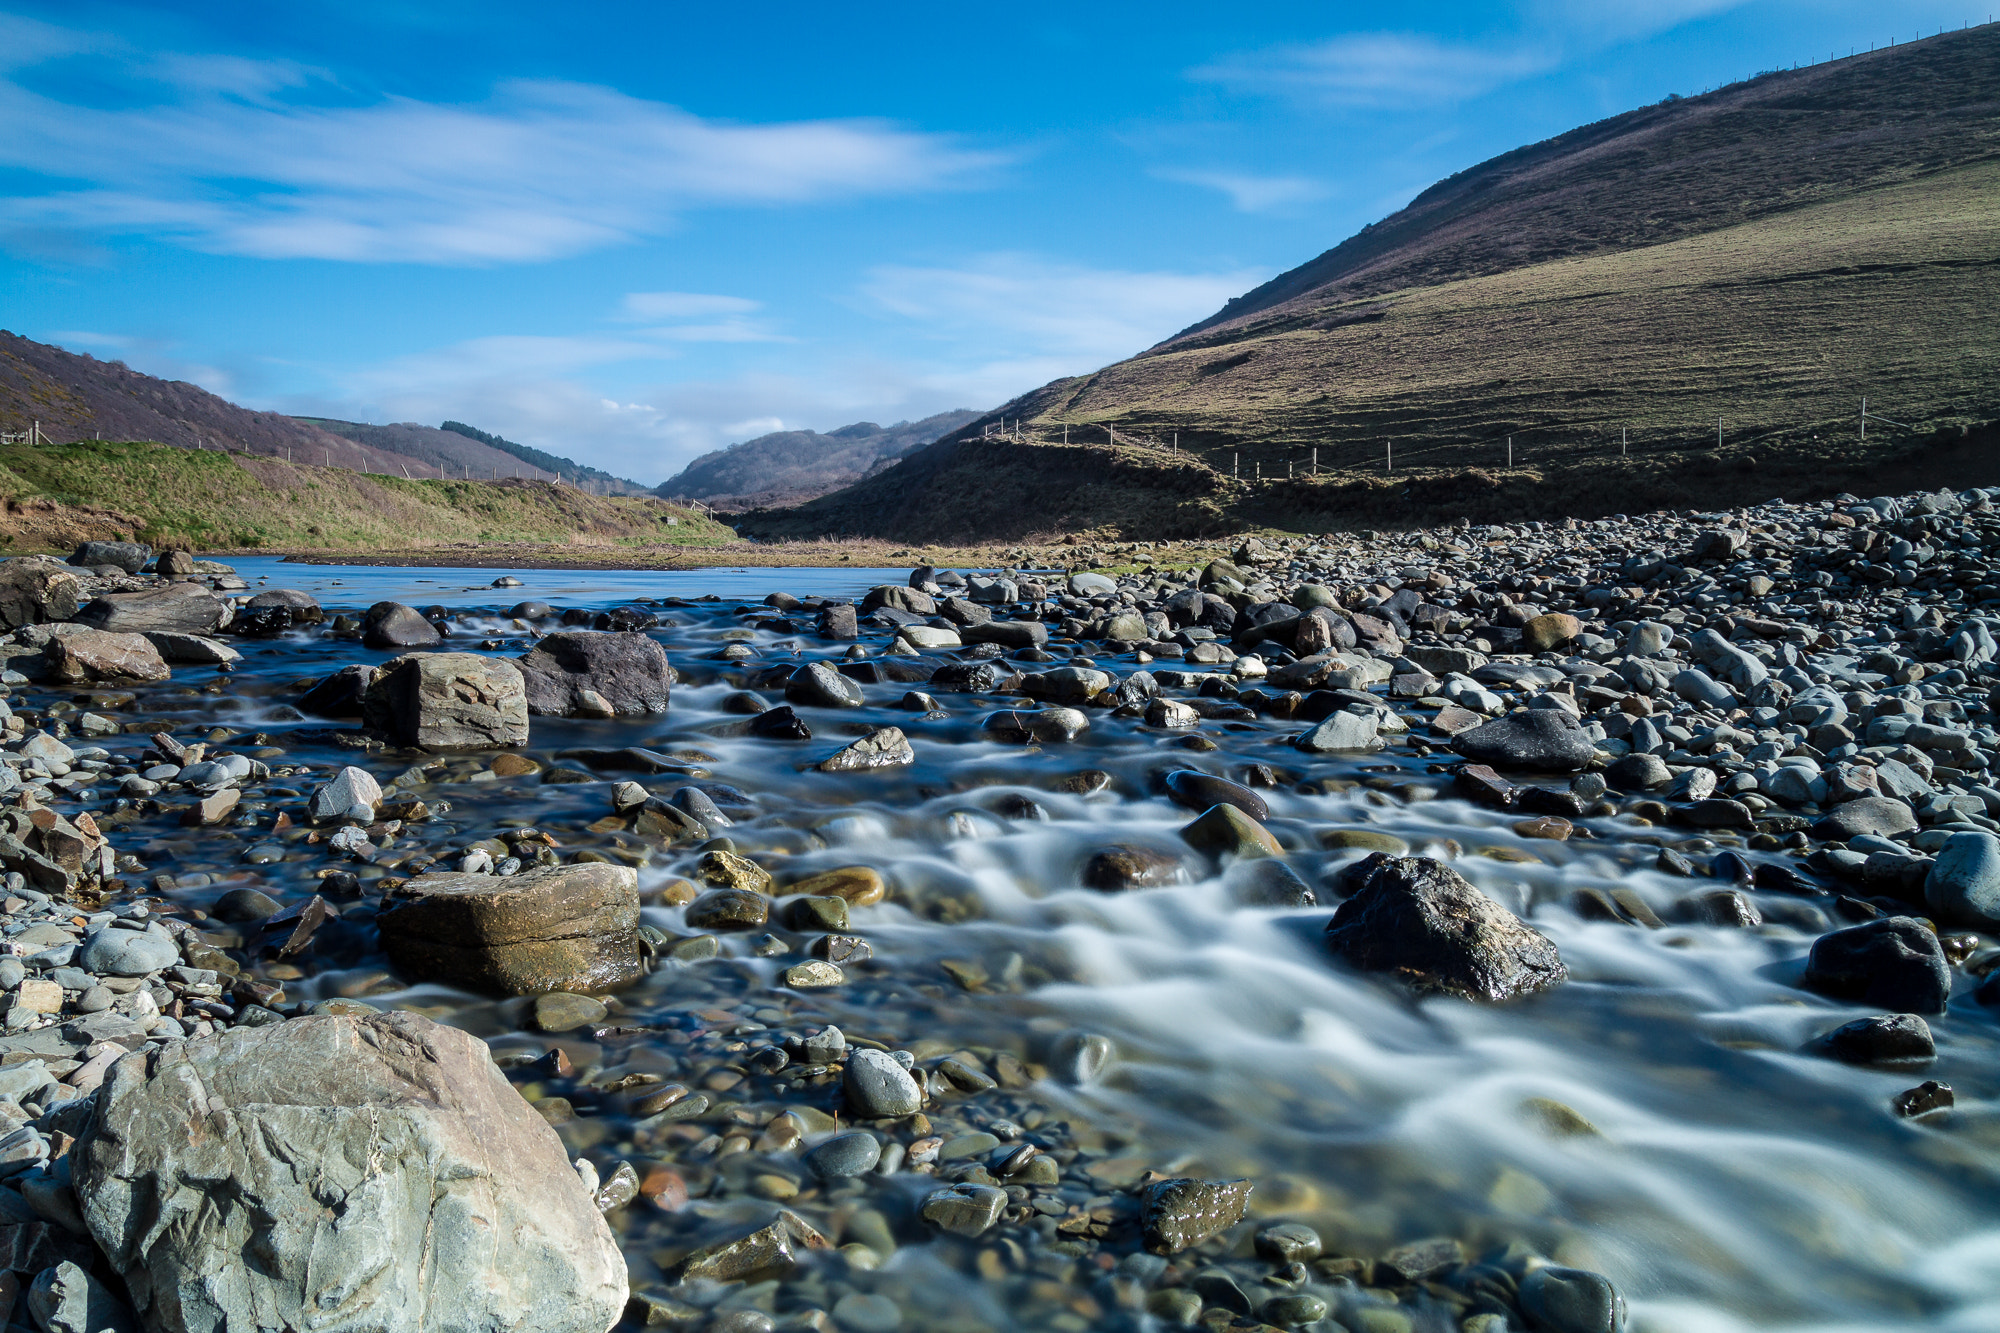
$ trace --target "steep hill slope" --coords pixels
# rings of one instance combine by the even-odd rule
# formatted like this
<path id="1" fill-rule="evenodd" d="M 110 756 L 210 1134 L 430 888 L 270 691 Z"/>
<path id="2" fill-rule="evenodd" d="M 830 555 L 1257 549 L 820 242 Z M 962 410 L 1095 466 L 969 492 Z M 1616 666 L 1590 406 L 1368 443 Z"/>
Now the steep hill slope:
<path id="1" fill-rule="evenodd" d="M 651 488 L 580 463 L 572 459 L 519 443 L 479 429 L 462 422 L 447 420 L 440 426 L 443 431 L 457 434 L 490 447 L 526 465 L 528 470 L 520 475 L 533 476 L 537 471 L 552 474 L 559 480 L 569 480 L 594 493 L 612 495 L 653 493 Z"/>
<path id="2" fill-rule="evenodd" d="M 1020 535 L 1023 531 L 1114 527 L 1141 537 L 1188 522 L 1371 523 L 1338 495 L 1384 497 L 1368 477 L 1391 481 L 1450 516 L 1479 496 L 1529 491 L 1537 513 L 1612 512 L 1641 501 L 1704 504 L 1707 488 L 1793 494 L 1890 467 L 1911 439 L 2000 416 L 2000 26 L 1989 25 L 1633 112 L 1482 164 L 1439 184 L 1405 210 L 1146 353 L 1096 373 L 1044 386 L 863 483 L 792 511 L 752 516 L 744 530 L 766 535 L 869 534 L 902 539 Z M 1140 504 L 1148 468 L 1181 475 L 1192 463 L 1213 480 L 1199 506 Z M 1038 477 L 1107 472 L 1115 456 L 1121 489 L 1055 494 Z M 1026 419 L 1030 444 L 976 439 L 999 415 Z M 1066 432 L 1077 463 L 1052 464 Z M 1879 417 L 1860 440 L 1862 397 Z M 988 503 L 969 506 L 965 488 L 985 484 Z"/>
<path id="3" fill-rule="evenodd" d="M 116 361 L 103 361 L 0 330 L 0 432 L 22 432 L 38 421 L 43 437 L 60 442 L 94 439 L 146 439 L 184 448 L 226 449 L 371 472 L 400 474 L 406 460 L 284 415 L 247 410 L 192 384 L 144 375 Z M 438 469 L 411 463 L 412 476 L 439 476 Z"/>
<path id="4" fill-rule="evenodd" d="M 660 495 L 698 498 L 727 509 L 803 502 L 861 479 L 902 455 L 931 443 L 961 427 L 980 415 L 969 410 L 956 410 L 884 427 L 872 422 L 855 423 L 824 434 L 810 430 L 775 432 L 704 455 L 657 488 Z"/>
<path id="5" fill-rule="evenodd" d="M 736 539 L 729 529 L 654 497 L 600 497 L 548 482 L 513 481 L 405 480 L 400 474 L 372 475 L 244 453 L 86 440 L 66 445 L 0 444 L 0 550 L 65 549 L 80 539 L 136 537 L 156 544 L 187 544 L 205 550 L 240 549 L 344 551 L 406 550 L 470 543 L 561 543 L 573 548 L 719 545 Z"/>

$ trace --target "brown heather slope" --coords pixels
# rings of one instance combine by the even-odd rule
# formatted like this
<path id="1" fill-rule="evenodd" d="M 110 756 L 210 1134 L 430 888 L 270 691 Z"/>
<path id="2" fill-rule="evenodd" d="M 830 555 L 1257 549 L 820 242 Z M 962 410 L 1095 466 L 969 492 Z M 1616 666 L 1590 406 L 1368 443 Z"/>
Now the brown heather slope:
<path id="1" fill-rule="evenodd" d="M 1256 523 L 1379 526 L 1389 495 L 1399 523 L 1455 517 L 1473 497 L 1507 497 L 1545 517 L 1875 488 L 1907 490 L 1914 442 L 2000 416 L 2000 25 L 1952 34 L 1632 113 L 1484 163 L 1429 191 L 1408 209 L 1138 358 L 1042 387 L 862 483 L 794 510 L 751 514 L 738 528 L 761 537 L 843 533 L 920 540 L 1009 539 L 1037 532 L 1101 529 L 1149 538 Z M 980 440 L 978 433 L 999 416 L 1025 419 L 1031 443 Z M 1179 455 L 1106 443 L 1109 430 L 1179 442 Z M 1967 481 L 2000 482 L 2000 467 L 1964 457 Z M 1862 395 L 1879 415 L 1864 447 L 1856 425 Z M 1396 474 L 1383 476 L 1386 442 L 1395 444 Z"/>
<path id="2" fill-rule="evenodd" d="M 362 471 L 402 475 L 405 464 L 411 477 L 440 477 L 438 469 L 343 438 L 289 416 L 243 408 L 192 384 L 144 375 L 116 361 L 102 361 L 0 330 L 0 432 L 22 432 L 38 421 L 44 437 L 61 444 L 79 440 L 150 440 L 179 447 L 232 450 Z"/>

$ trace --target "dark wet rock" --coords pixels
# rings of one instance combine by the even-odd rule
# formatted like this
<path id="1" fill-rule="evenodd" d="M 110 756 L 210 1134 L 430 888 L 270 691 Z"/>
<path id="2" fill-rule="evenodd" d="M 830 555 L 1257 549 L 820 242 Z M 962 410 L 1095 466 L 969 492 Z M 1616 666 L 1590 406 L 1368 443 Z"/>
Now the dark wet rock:
<path id="1" fill-rule="evenodd" d="M 1191 769 L 1182 769 L 1169 772 L 1162 781 L 1170 800 L 1189 810 L 1203 811 L 1217 804 L 1230 804 L 1261 823 L 1269 818 L 1269 808 L 1265 800 L 1249 788 L 1228 779 Z"/>
<path id="2" fill-rule="evenodd" d="M 1906 803 L 1893 797 L 1869 796 L 1845 802 L 1837 806 L 1814 826 L 1813 835 L 1822 839 L 1844 841 L 1864 835 L 1887 837 L 1916 829 L 1919 821 Z"/>
<path id="3" fill-rule="evenodd" d="M 1692 895 L 1685 903 L 1685 914 L 1689 920 L 1713 926 L 1751 928 L 1762 924 L 1762 915 L 1748 897 L 1739 891 L 1728 889 L 1713 889 Z"/>
<path id="4" fill-rule="evenodd" d="M 286 589 L 271 589 L 256 593 L 229 623 L 231 633 L 249 637 L 272 637 L 290 630 L 322 623 L 326 615 L 317 600 L 307 593 Z"/>
<path id="5" fill-rule="evenodd" d="M 450 1326 L 601 1333 L 621 1316 L 628 1290 L 621 1251 L 551 1127 L 495 1070 L 485 1042 L 411 1012 L 308 1017 L 189 1040 L 113 1066 L 74 1152 L 76 1188 L 89 1229 L 148 1327 L 166 1330 L 330 1326 L 408 1331 L 433 1328 L 438 1309 L 450 1309 Z"/>
<path id="6" fill-rule="evenodd" d="M 518 603 L 506 613 L 510 618 L 533 622 L 553 618 L 556 613 L 550 605 L 542 601 L 531 600 Z"/>
<path id="7" fill-rule="evenodd" d="M 922 1097 L 915 1080 L 901 1064 L 886 1053 L 868 1049 L 856 1049 L 848 1054 L 843 1083 L 845 1101 L 850 1113 L 858 1119 L 892 1119 L 912 1115 L 921 1109 Z"/>
<path id="8" fill-rule="evenodd" d="M 770 903 L 762 894 L 750 889 L 718 888 L 703 894 L 686 907 L 686 923 L 691 929 L 707 931 L 744 931 L 764 928 L 769 921 Z"/>
<path id="9" fill-rule="evenodd" d="M 129 592 L 109 593 L 92 599 L 77 611 L 75 619 L 79 624 L 114 633 L 141 634 L 152 630 L 207 635 L 223 623 L 228 610 L 223 602 L 198 583 L 174 583 L 155 588 Z"/>
<path id="10" fill-rule="evenodd" d="M 666 711 L 674 675 L 662 645 L 644 634 L 594 631 L 562 631 L 547 635 L 519 660 L 530 714 L 557 716 L 642 716 Z"/>
<path id="11" fill-rule="evenodd" d="M 1584 768 L 1594 755 L 1594 746 L 1588 734 L 1574 716 L 1563 708 L 1536 708 L 1523 710 L 1460 733 L 1452 739 L 1451 748 L 1466 758 L 1502 769 L 1512 768 L 1551 772 L 1572 772 Z"/>
<path id="12" fill-rule="evenodd" d="M 373 604 L 362 616 L 363 641 L 367 646 L 380 649 L 421 648 L 433 647 L 441 642 L 442 638 L 435 626 L 414 608 L 400 603 L 386 601 Z"/>
<path id="13" fill-rule="evenodd" d="M 1275 1264 L 1308 1263 L 1319 1257 L 1323 1251 L 1323 1240 L 1319 1233 L 1307 1224 L 1293 1222 L 1282 1222 L 1264 1226 L 1257 1233 L 1253 1241 L 1258 1255 Z"/>
<path id="14" fill-rule="evenodd" d="M 1182 829 L 1181 836 L 1190 846 L 1214 856 L 1235 856 L 1243 859 L 1283 855 L 1283 847 L 1269 831 L 1233 804 L 1216 804 Z"/>
<path id="15" fill-rule="evenodd" d="M 1225 881 L 1235 901 L 1246 906 L 1291 908 L 1315 906 L 1319 902 L 1316 893 L 1283 861 L 1276 858 L 1262 858 L 1238 863 L 1230 867 L 1225 876 Z"/>
<path id="16" fill-rule="evenodd" d="M 1822 994 L 1891 1010 L 1919 1014 L 1943 1013 L 1951 989 L 1950 972 L 1935 934 L 1921 922 L 1908 916 L 1890 916 L 1823 935 L 1813 943 L 1800 985 Z"/>
<path id="17" fill-rule="evenodd" d="M 12 630 L 28 625 L 73 619 L 82 604 L 83 585 L 74 571 L 49 561 L 32 557 L 20 557 L 0 562 L 0 630 Z"/>
<path id="18" fill-rule="evenodd" d="M 1038 621 L 1014 620 L 992 620 L 982 623 L 968 624 L 961 628 L 960 637 L 967 644 L 992 644 L 1007 649 L 1039 648 L 1046 644 L 1048 636 L 1047 626 Z"/>
<path id="19" fill-rule="evenodd" d="M 1456 792 L 1472 802 L 1493 809 L 1508 809 L 1514 806 L 1521 794 L 1522 789 L 1496 772 L 1490 765 L 1468 763 L 1460 766 L 1453 779 Z"/>
<path id="20" fill-rule="evenodd" d="M 1604 777 L 1612 787 L 1625 792 L 1645 791 L 1663 787 L 1672 781 L 1673 775 L 1663 759 L 1651 754 L 1633 753 L 1621 757 L 1605 768 Z"/>
<path id="21" fill-rule="evenodd" d="M 86 541 L 77 546 L 68 561 L 69 565 L 90 569 L 111 566 L 130 574 L 138 574 L 153 557 L 153 548 L 146 544 L 122 541 Z"/>
<path id="22" fill-rule="evenodd" d="M 1361 970 L 1390 973 L 1420 992 L 1439 992 L 1473 1000 L 1500 1001 L 1530 994 L 1559 984 L 1567 974 L 1555 945 L 1443 864 L 1432 859 L 1374 853 L 1349 872 L 1347 881 L 1356 891 L 1340 905 L 1327 928 L 1326 939 L 1333 952 Z"/>
<path id="23" fill-rule="evenodd" d="M 1683 823 L 1696 828 L 1751 828 L 1755 822 L 1755 815 L 1744 802 L 1722 797 L 1709 797 L 1679 809 L 1676 814 Z"/>
<path id="24" fill-rule="evenodd" d="M 217 899 L 209 910 L 216 919 L 230 923 L 250 923 L 259 922 L 276 915 L 282 910 L 282 905 L 276 900 L 258 890 L 245 887 L 230 890 Z"/>
<path id="25" fill-rule="evenodd" d="M 827 663 L 815 662 L 799 668 L 785 682 L 785 699 L 795 705 L 830 708 L 845 708 L 860 707 L 864 701 L 860 687 Z"/>
<path id="26" fill-rule="evenodd" d="M 1211 1181 L 1181 1178 L 1154 1182 L 1140 1194 L 1142 1245 L 1154 1254 L 1173 1255 L 1240 1221 L 1247 1209 L 1253 1186 L 1249 1180 Z"/>
<path id="27" fill-rule="evenodd" d="M 660 623 L 659 617 L 641 607 L 623 606 L 599 613 L 591 619 L 591 628 L 596 631 L 604 631 L 622 633 L 635 633 L 657 627 Z"/>
<path id="28" fill-rule="evenodd" d="M 759 714 L 750 720 L 746 727 L 748 734 L 766 739 L 791 740 L 810 740 L 813 734 L 805 721 L 799 717 L 790 705 L 780 705 Z"/>
<path id="29" fill-rule="evenodd" d="M 362 694 L 362 713 L 366 729 L 394 743 L 435 751 L 480 750 L 525 744 L 529 734 L 529 713 L 522 674 L 513 662 L 469 653 L 419 653 L 394 658 L 384 664 Z"/>
<path id="30" fill-rule="evenodd" d="M 1896 1095 L 1892 1100 L 1892 1107 L 1899 1116 L 1914 1117 L 1953 1107 L 1955 1103 L 1955 1093 L 1950 1085 L 1937 1080 L 1928 1080 L 1921 1084 Z"/>
<path id="31" fill-rule="evenodd" d="M 744 1282 L 781 1278 L 791 1273 L 805 1252 L 831 1249 L 829 1241 L 802 1218 L 788 1210 L 780 1210 L 774 1221 L 745 1235 L 695 1250 L 684 1259 L 679 1275 L 683 1282 Z"/>
<path id="32" fill-rule="evenodd" d="M 990 715 L 982 725 L 982 731 L 991 738 L 1012 743 L 1065 743 L 1073 740 L 1090 726 L 1088 716 L 1078 709 L 1052 706 L 1036 710 L 1007 710 Z"/>
<path id="33" fill-rule="evenodd" d="M 25 1293 L 25 1303 L 37 1326 L 48 1333 L 138 1333 L 138 1325 L 131 1310 L 106 1286 L 73 1260 L 66 1260 L 42 1270 Z"/>
<path id="34" fill-rule="evenodd" d="M 816 631 L 819 637 L 836 640 L 851 640 L 859 638 L 858 615 L 854 605 L 846 603 L 831 603 L 822 607 L 819 612 Z"/>
<path id="35" fill-rule="evenodd" d="M 1626 1303 L 1609 1280 L 1596 1273 L 1551 1265 L 1535 1269 L 1520 1280 L 1519 1304 L 1536 1333 L 1622 1333 L 1626 1325 Z"/>
<path id="36" fill-rule="evenodd" d="M 1184 871 L 1180 856 L 1138 844 L 1119 844 L 1096 851 L 1086 860 L 1080 877 L 1086 887 L 1109 892 L 1162 887 L 1183 881 Z"/>
<path id="37" fill-rule="evenodd" d="M 385 893 L 377 919 L 382 944 L 397 971 L 413 981 L 436 980 L 482 992 L 533 994 L 560 991 L 588 994 L 611 990 L 637 979 L 643 972 L 637 941 L 639 914 L 636 871 L 604 862 L 532 868 L 510 877 L 452 872 L 420 875 Z"/>
<path id="38" fill-rule="evenodd" d="M 1851 1021 L 1825 1034 L 1820 1040 L 1826 1052 L 1836 1059 L 1853 1064 L 1898 1063 L 1927 1061 L 1935 1058 L 1936 1048 L 1932 1032 L 1923 1018 L 1916 1014 L 1883 1014 Z"/>

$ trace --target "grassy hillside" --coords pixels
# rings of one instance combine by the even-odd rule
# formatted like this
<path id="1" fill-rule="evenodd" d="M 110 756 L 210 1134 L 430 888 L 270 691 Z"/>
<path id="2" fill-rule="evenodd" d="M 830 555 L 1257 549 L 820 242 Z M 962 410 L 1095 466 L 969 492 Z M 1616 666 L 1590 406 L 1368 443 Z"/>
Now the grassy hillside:
<path id="1" fill-rule="evenodd" d="M 157 545 L 184 544 L 202 549 L 343 550 L 417 549 L 466 542 L 537 542 L 595 546 L 716 545 L 735 540 L 733 531 L 653 497 L 599 497 L 544 482 L 415 480 L 295 464 L 256 455 L 190 451 L 156 444 L 87 441 L 61 446 L 0 445 L 0 494 L 7 500 L 0 522 L 0 538 L 10 550 L 59 549 L 85 537 L 134 536 Z"/>
<path id="2" fill-rule="evenodd" d="M 977 412 L 956 410 L 884 427 L 872 422 L 859 422 L 825 433 L 808 430 L 774 432 L 701 456 L 657 489 L 662 496 L 698 498 L 728 509 L 799 503 L 855 482 L 910 451 L 932 443 L 976 418 Z"/>
<path id="3" fill-rule="evenodd" d="M 1506 231 L 1534 209 L 1517 199 L 1483 220 L 1461 209 L 1440 221 L 1428 249 L 1405 236 L 1400 270 L 1380 255 L 1354 272 L 1432 275 L 1439 264 L 1480 270 L 1513 255 L 1504 269 L 1348 295 L 1338 284 L 1225 320 L 1095 374 L 1048 384 L 996 413 L 1026 420 L 1027 444 L 976 440 L 985 419 L 855 487 L 787 512 L 751 516 L 745 530 L 769 536 L 840 532 L 905 539 L 1013 539 L 1033 532 L 1109 528 L 1134 536 L 1186 535 L 1204 522 L 1380 525 L 1335 496 L 1367 497 L 1375 508 L 1414 485 L 1450 518 L 1454 476 L 1458 503 L 1504 495 L 1544 516 L 1636 508 L 1638 492 L 1700 506 L 1748 490 L 1802 496 L 1841 476 L 1852 489 L 1908 466 L 1907 443 L 2000 417 L 2000 27 L 1907 45 L 1862 64 L 1766 77 L 1672 109 L 1678 138 L 1652 117 L 1623 118 L 1626 139 L 1592 126 L 1585 173 L 1596 189 L 1610 162 L 1642 160 L 1674 181 L 1708 225 L 1677 215 L 1673 239 L 1625 247 L 1595 215 L 1576 219 L 1584 253 L 1534 259 L 1556 245 Z M 1539 146 L 1462 175 L 1504 194 L 1535 180 L 1573 209 L 1592 195 L 1576 183 L 1577 163 Z M 1932 161 L 1859 130 L 1852 112 L 1912 138 Z M 1994 80 L 1950 85 L 1939 68 L 1993 62 Z M 1178 441 L 1179 453 L 1107 444 L 1109 433 Z M 1845 91 L 1858 105 L 1827 114 L 1847 128 L 1832 135 L 1813 109 Z M 1862 396 L 1877 415 L 1864 448 L 1857 429 Z M 1804 163 L 1792 177 L 1774 169 L 1786 147 Z M 1839 190 L 1846 154 L 1863 186 Z M 1688 153 L 1665 165 L 1661 139 Z M 1075 459 L 1056 461 L 1066 429 Z"/>

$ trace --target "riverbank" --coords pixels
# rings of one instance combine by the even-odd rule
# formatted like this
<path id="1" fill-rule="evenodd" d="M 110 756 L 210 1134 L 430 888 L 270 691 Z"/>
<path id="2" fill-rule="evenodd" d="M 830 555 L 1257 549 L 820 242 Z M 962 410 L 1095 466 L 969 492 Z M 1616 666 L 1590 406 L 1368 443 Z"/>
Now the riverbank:
<path id="1" fill-rule="evenodd" d="M 409 1046 L 450 1054 L 469 1075 L 489 1057 L 516 1093 L 427 1104 L 509 1121 L 527 1167 L 495 1184 L 570 1240 L 535 1289 L 574 1294 L 572 1324 L 629 1285 L 621 1329 L 1126 1333 L 1146 1318 L 1165 1326 L 1573 1330 L 1986 1327 L 1991 1290 L 1939 1256 L 1982 1253 L 2000 1237 L 2000 516 L 1986 491 L 1597 522 L 1464 526 L 1361 538 L 1245 540 L 1215 559 L 1177 549 L 1081 545 L 1060 572 L 1007 578 L 917 564 L 755 571 L 524 572 L 520 585 L 447 571 L 170 560 L 177 580 L 1 563 L 0 613 L 36 622 L 1 640 L 9 735 L 0 745 L 5 928 L 20 971 L 0 1100 L 31 1166 L 0 1186 L 0 1209 L 53 1218 L 84 1200 L 72 1181 L 244 1177 L 275 1215 L 293 1204 L 253 1161 L 188 1163 L 182 1123 L 138 1136 L 142 1088 L 166 1089 L 181 1062 L 249 1125 L 263 1072 Z M 215 1271 L 239 1242 L 218 1224 L 177 1230 L 144 1281 Z M 126 1214 L 88 1208 L 77 1271 L 131 1275 Z M 356 1107 L 396 1102 L 401 1067 L 342 1079 L 353 1134 L 324 1136 L 337 1186 L 340 1152 L 365 1147 Z M 312 1284 L 286 1235 L 247 1240 L 258 1282 Z M 570 1328 L 525 1304 L 535 1294 L 478 1274 L 508 1326 Z M 434 1199 L 416 1155 L 389 1166 L 397 1199 Z M 125 1162 L 105 1145 L 140 1137 L 159 1158 Z M 398 1234 L 418 1234 L 422 1209 L 398 1208 Z"/>

